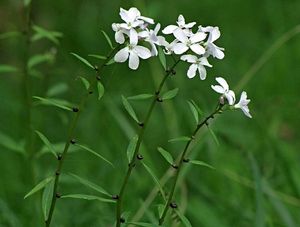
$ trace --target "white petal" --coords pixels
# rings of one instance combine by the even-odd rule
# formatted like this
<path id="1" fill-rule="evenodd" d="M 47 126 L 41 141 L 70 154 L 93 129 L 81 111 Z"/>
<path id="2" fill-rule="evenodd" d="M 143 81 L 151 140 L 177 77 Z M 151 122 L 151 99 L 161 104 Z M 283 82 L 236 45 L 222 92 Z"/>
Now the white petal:
<path id="1" fill-rule="evenodd" d="M 242 108 L 243 113 L 247 116 L 247 117 L 252 118 L 252 117 L 249 110 L 248 106 L 244 106 L 246 107 Z"/>
<path id="2" fill-rule="evenodd" d="M 138 56 L 143 59 L 146 59 L 151 57 L 151 53 L 150 50 L 145 47 L 141 46 L 137 46 L 135 47 L 134 48 L 134 49 Z"/>
<path id="3" fill-rule="evenodd" d="M 188 78 L 192 78 L 195 77 L 197 69 L 197 65 L 196 64 L 192 64 L 189 68 L 187 72 L 187 74 Z"/>
<path id="4" fill-rule="evenodd" d="M 145 30 L 146 31 L 142 31 L 138 33 L 138 37 L 145 38 L 149 37 L 149 31 Z"/>
<path id="5" fill-rule="evenodd" d="M 227 100 L 228 100 L 228 104 L 231 105 L 233 105 L 235 102 L 235 95 L 233 91 L 231 90 L 228 92 L 227 92 L 224 94 Z"/>
<path id="6" fill-rule="evenodd" d="M 190 63 L 196 63 L 197 61 L 197 57 L 194 55 L 182 55 L 180 59 L 184 61 L 186 61 Z"/>
<path id="7" fill-rule="evenodd" d="M 211 85 L 211 88 L 218 93 L 223 94 L 224 94 L 224 88 L 219 85 Z"/>
<path id="8" fill-rule="evenodd" d="M 150 24 L 154 24 L 154 20 L 152 18 L 141 16 L 139 16 L 139 20 L 140 19 Z"/>
<path id="9" fill-rule="evenodd" d="M 195 22 L 191 22 L 187 24 L 183 27 L 187 28 L 191 28 L 197 23 Z"/>
<path id="10" fill-rule="evenodd" d="M 194 44 L 190 46 L 190 49 L 194 52 L 199 55 L 201 55 L 205 53 L 205 49 L 200 45 L 198 44 Z"/>
<path id="11" fill-rule="evenodd" d="M 167 34 L 171 34 L 179 27 L 174 25 L 170 25 L 166 27 L 162 30 L 162 33 Z"/>
<path id="12" fill-rule="evenodd" d="M 178 28 L 173 32 L 174 35 L 180 42 L 185 43 L 188 41 L 188 37 L 187 36 L 182 29 Z"/>
<path id="13" fill-rule="evenodd" d="M 136 45 L 138 42 L 138 34 L 135 29 L 131 28 L 133 29 L 130 29 L 130 36 L 129 34 L 130 38 L 130 44 L 132 45 Z"/>
<path id="14" fill-rule="evenodd" d="M 133 22 L 138 18 L 136 17 L 140 17 L 141 13 L 140 15 L 140 12 L 137 8 L 133 7 L 129 9 L 128 12 L 127 17 L 128 15 L 129 22 Z"/>
<path id="15" fill-rule="evenodd" d="M 205 66 L 212 67 L 212 66 L 208 61 L 206 57 L 202 57 L 198 60 L 200 60 L 200 64 Z"/>
<path id="16" fill-rule="evenodd" d="M 226 92 L 227 90 L 228 92 L 229 88 L 228 84 L 225 79 L 221 77 L 217 77 L 216 80 L 223 88 Z"/>
<path id="17" fill-rule="evenodd" d="M 121 31 L 117 31 L 115 34 L 115 39 L 117 43 L 122 44 L 125 42 L 125 38 L 123 32 Z"/>
<path id="18" fill-rule="evenodd" d="M 175 54 L 179 54 L 179 55 L 184 53 L 185 52 L 189 49 L 185 44 L 181 43 L 176 43 L 172 48 L 175 53 Z"/>
<path id="19" fill-rule="evenodd" d="M 114 57 L 115 62 L 125 62 L 128 58 L 129 52 L 129 48 L 127 47 L 124 48 L 118 51 Z"/>
<path id="20" fill-rule="evenodd" d="M 203 80 L 207 79 L 206 78 L 207 73 L 205 67 L 202 65 L 198 65 L 198 70 L 200 75 L 200 79 Z"/>
<path id="21" fill-rule="evenodd" d="M 161 27 L 160 23 L 159 23 L 155 26 L 154 31 L 154 33 L 156 36 L 159 31 Z"/>
<path id="22" fill-rule="evenodd" d="M 128 11 L 122 8 L 120 8 L 120 12 L 119 15 L 121 16 L 122 20 L 124 20 L 126 22 L 130 21 L 129 20 L 128 15 Z"/>
<path id="23" fill-rule="evenodd" d="M 158 55 L 158 51 L 156 45 L 152 43 L 151 44 L 151 55 L 153 56 L 157 56 Z"/>
<path id="24" fill-rule="evenodd" d="M 219 38 L 220 36 L 220 31 L 218 27 L 214 27 L 211 31 L 210 33 L 209 42 L 213 42 Z"/>
<path id="25" fill-rule="evenodd" d="M 184 19 L 183 15 L 179 15 L 178 17 L 177 24 L 180 26 L 184 26 L 185 24 L 185 17 Z"/>
<path id="26" fill-rule="evenodd" d="M 197 32 L 197 33 L 191 36 L 190 41 L 193 43 L 197 43 L 205 39 L 207 35 L 205 33 L 201 32 Z"/>
<path id="27" fill-rule="evenodd" d="M 137 54 L 133 51 L 131 51 L 129 55 L 129 68 L 134 69 L 132 70 L 136 70 L 138 68 L 139 64 L 139 58 Z"/>
<path id="28" fill-rule="evenodd" d="M 215 53 L 215 57 L 218 59 L 223 59 L 225 55 L 224 56 L 224 52 L 220 49 L 222 48 L 217 47 L 219 48 L 216 48 Z"/>

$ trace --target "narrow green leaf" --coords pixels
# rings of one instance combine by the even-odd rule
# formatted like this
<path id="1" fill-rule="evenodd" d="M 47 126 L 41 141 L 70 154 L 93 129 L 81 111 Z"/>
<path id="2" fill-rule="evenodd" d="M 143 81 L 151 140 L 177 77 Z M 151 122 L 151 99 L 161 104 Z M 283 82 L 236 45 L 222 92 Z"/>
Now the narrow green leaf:
<path id="1" fill-rule="evenodd" d="M 31 57 L 28 61 L 27 67 L 30 69 L 37 65 L 38 65 L 45 62 L 52 62 L 54 58 L 54 56 L 52 54 L 48 53 L 44 54 L 38 54 Z"/>
<path id="2" fill-rule="evenodd" d="M 113 164 L 101 155 L 98 153 L 94 151 L 88 147 L 87 146 L 76 143 L 73 145 L 75 145 L 83 149 L 84 150 L 85 150 L 94 155 L 98 157 L 103 160 L 109 164 L 113 167 L 114 167 Z"/>
<path id="3" fill-rule="evenodd" d="M 127 149 L 127 153 L 128 163 L 130 163 L 133 158 L 134 152 L 137 144 L 138 138 L 138 137 L 136 134 L 130 141 L 128 146 Z"/>
<path id="4" fill-rule="evenodd" d="M 158 213 L 159 217 L 161 217 L 163 213 L 165 205 L 163 204 L 158 204 L 157 210 L 158 208 Z"/>
<path id="5" fill-rule="evenodd" d="M 164 93 L 161 97 L 162 100 L 168 100 L 174 98 L 178 93 L 179 89 L 177 88 L 170 90 Z"/>
<path id="6" fill-rule="evenodd" d="M 220 145 L 218 140 L 217 137 L 213 131 L 209 126 L 208 124 L 207 127 L 214 140 L 217 146 L 218 145 L 219 146 Z"/>
<path id="7" fill-rule="evenodd" d="M 105 60 L 108 58 L 105 56 L 93 54 L 89 54 L 88 56 L 96 58 L 96 59 Z"/>
<path id="8" fill-rule="evenodd" d="M 88 180 L 82 178 L 74 174 L 69 173 L 69 175 L 75 178 L 76 179 L 82 184 L 100 193 L 108 196 L 111 197 L 112 195 L 105 190 L 100 186 L 93 183 Z"/>
<path id="9" fill-rule="evenodd" d="M 81 61 L 83 63 L 89 67 L 93 69 L 95 69 L 93 65 L 87 61 L 87 60 L 75 53 L 71 53 L 71 54 Z"/>
<path id="10" fill-rule="evenodd" d="M 45 222 L 48 218 L 48 216 L 52 200 L 54 184 L 54 181 L 51 181 L 50 183 L 45 186 L 42 197 L 42 209 Z"/>
<path id="11" fill-rule="evenodd" d="M 107 66 L 115 63 L 115 62 L 114 58 L 110 59 L 105 65 Z"/>
<path id="12" fill-rule="evenodd" d="M 49 97 L 56 96 L 61 94 L 67 91 L 68 89 L 68 85 L 65 83 L 60 83 L 56 84 L 50 88 L 49 89 L 46 94 Z"/>
<path id="13" fill-rule="evenodd" d="M 0 145 L 1 145 L 6 148 L 15 152 L 22 154 L 24 154 L 24 146 L 21 144 L 15 141 L 15 140 L 1 132 L 0 133 Z"/>
<path id="14" fill-rule="evenodd" d="M 81 76 L 78 77 L 81 79 L 81 80 L 86 90 L 89 90 L 90 86 L 90 85 L 89 81 L 85 78 Z"/>
<path id="15" fill-rule="evenodd" d="M 102 83 L 98 80 L 97 82 L 98 96 L 98 100 L 99 100 L 103 97 L 105 90 L 105 89 Z"/>
<path id="16" fill-rule="evenodd" d="M 57 38 L 60 38 L 64 35 L 60 32 L 56 31 L 51 31 L 36 25 L 33 25 L 32 28 L 35 32 L 36 33 L 32 36 L 31 41 L 37 41 L 44 38 L 50 40 L 52 42 L 57 45 L 59 44 L 59 39 Z"/>
<path id="17" fill-rule="evenodd" d="M 126 98 L 129 100 L 143 100 L 151 98 L 155 95 L 152 94 L 139 94 L 139 95 L 128 97 Z"/>
<path id="18" fill-rule="evenodd" d="M 189 220 L 182 214 L 177 210 L 175 210 L 175 211 L 177 215 L 178 216 L 185 227 L 192 227 L 192 226 Z"/>
<path id="19" fill-rule="evenodd" d="M 42 189 L 55 178 L 52 176 L 50 177 L 49 177 L 43 180 L 39 183 L 29 192 L 24 196 L 24 200 L 25 199 L 30 196 Z"/>
<path id="20" fill-rule="evenodd" d="M 162 48 L 160 47 L 158 47 L 158 55 L 160 62 L 162 65 L 165 71 L 167 69 L 166 60 L 166 58 Z"/>
<path id="21" fill-rule="evenodd" d="M 135 225 L 133 226 L 148 227 L 157 227 L 160 225 L 150 223 L 140 222 L 126 222 L 126 224 Z"/>
<path id="22" fill-rule="evenodd" d="M 108 43 L 112 50 L 114 48 L 112 44 L 111 40 L 108 35 L 107 35 L 105 31 L 101 30 L 101 31 L 106 39 Z"/>
<path id="23" fill-rule="evenodd" d="M 27 7 L 31 2 L 31 0 L 24 0 L 24 6 Z"/>
<path id="24" fill-rule="evenodd" d="M 192 113 L 196 122 L 197 125 L 199 122 L 199 114 L 196 108 L 192 102 L 190 101 L 188 101 L 189 106 Z"/>
<path id="25" fill-rule="evenodd" d="M 57 154 L 49 140 L 47 139 L 45 135 L 44 135 L 40 132 L 36 130 L 35 131 L 36 133 L 42 141 L 54 156 L 57 157 Z"/>
<path id="26" fill-rule="evenodd" d="M 37 158 L 45 154 L 49 153 L 53 154 L 52 153 L 46 145 L 45 145 L 39 150 L 40 151 L 36 153 L 36 156 Z M 55 151 L 61 151 L 63 150 L 65 146 L 65 142 L 60 142 L 62 143 L 52 143 L 52 145 Z M 70 147 L 69 148 L 68 153 L 72 153 L 80 151 L 81 149 L 80 147 L 72 146 Z"/>
<path id="27" fill-rule="evenodd" d="M 72 111 L 72 108 L 66 105 L 70 105 L 67 101 L 63 100 L 56 99 L 44 98 L 36 96 L 33 96 L 33 98 L 38 100 L 42 102 L 39 103 L 45 105 L 55 106 L 62 109 L 70 111 Z"/>
<path id="28" fill-rule="evenodd" d="M 168 140 L 168 142 L 172 143 L 177 142 L 186 142 L 191 140 L 191 138 L 186 136 L 181 136 L 183 137 L 180 137 Z"/>
<path id="29" fill-rule="evenodd" d="M 190 101 L 196 109 L 200 117 L 201 116 L 203 115 L 203 112 L 200 108 L 196 103 L 194 100 L 190 100 Z"/>
<path id="30" fill-rule="evenodd" d="M 91 200 L 97 200 L 103 202 L 110 203 L 114 203 L 117 201 L 110 199 L 108 199 L 92 195 L 78 194 L 71 194 L 67 195 L 64 195 L 60 197 L 63 198 L 72 198 L 76 199 Z"/>
<path id="31" fill-rule="evenodd" d="M 122 97 L 122 101 L 124 106 L 126 110 L 133 119 L 138 123 L 139 123 L 139 121 L 135 112 L 131 105 L 128 101 L 123 95 Z"/>
<path id="32" fill-rule="evenodd" d="M 189 163 L 201 166 L 207 167 L 212 169 L 216 169 L 214 167 L 202 161 L 194 160 L 189 160 Z"/>
<path id="33" fill-rule="evenodd" d="M 8 39 L 8 38 L 20 36 L 22 33 L 17 31 L 12 31 L 8 32 L 2 33 L 0 35 L 0 40 L 3 39 Z"/>
<path id="34" fill-rule="evenodd" d="M 18 69 L 16 67 L 8 65 L 0 65 L 0 73 L 14 73 L 18 71 Z"/>
<path id="35" fill-rule="evenodd" d="M 142 163 L 143 165 L 149 174 L 150 175 L 157 186 L 164 200 L 165 201 L 166 201 L 166 197 L 163 189 L 158 179 L 150 168 L 143 162 Z"/>
<path id="36" fill-rule="evenodd" d="M 173 157 L 172 156 L 169 152 L 164 149 L 160 147 L 157 148 L 160 153 L 170 165 L 173 165 L 174 163 Z"/>

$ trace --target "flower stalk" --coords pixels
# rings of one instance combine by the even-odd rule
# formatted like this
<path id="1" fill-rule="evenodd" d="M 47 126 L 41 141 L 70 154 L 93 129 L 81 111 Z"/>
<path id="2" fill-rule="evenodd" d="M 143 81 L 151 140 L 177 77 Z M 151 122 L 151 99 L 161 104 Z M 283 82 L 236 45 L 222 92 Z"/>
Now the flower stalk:
<path id="1" fill-rule="evenodd" d="M 161 216 L 159 220 L 159 224 L 160 226 L 164 223 L 165 219 L 165 218 L 170 207 L 175 209 L 174 204 L 172 201 L 175 191 L 179 176 L 184 163 L 188 160 L 185 156 L 191 144 L 197 133 L 204 125 L 208 126 L 209 122 L 209 120 L 214 118 L 216 114 L 220 114 L 224 105 L 219 103 L 215 110 L 202 121 L 198 124 L 196 128 L 193 132 L 190 138 L 191 138 L 186 144 L 186 145 L 180 157 L 180 159 L 176 169 L 175 176 L 168 199 L 166 203 Z"/>
<path id="2" fill-rule="evenodd" d="M 121 215 L 122 209 L 122 204 L 126 188 L 133 169 L 138 158 L 138 157 L 140 146 L 143 140 L 144 134 L 145 131 L 154 108 L 157 102 L 161 101 L 160 100 L 159 96 L 164 85 L 167 79 L 173 72 L 180 60 L 176 60 L 175 62 L 170 69 L 166 71 L 164 76 L 159 85 L 157 90 L 155 91 L 154 96 L 151 103 L 145 118 L 141 125 L 141 128 L 138 134 L 138 138 L 136 146 L 134 152 L 133 157 L 128 166 L 128 168 L 121 187 L 120 191 L 118 195 L 116 211 L 116 227 L 120 227 L 122 219 Z"/>
<path id="3" fill-rule="evenodd" d="M 68 151 L 71 144 L 75 143 L 77 142 L 73 139 L 77 125 L 80 115 L 84 108 L 88 99 L 88 98 L 92 93 L 92 89 L 96 86 L 97 82 L 97 81 L 101 79 L 100 75 L 106 65 L 111 59 L 117 50 L 119 49 L 120 45 L 118 45 L 118 46 L 111 50 L 106 59 L 98 69 L 98 67 L 94 67 L 95 71 L 96 71 L 96 75 L 90 84 L 89 88 L 82 97 L 78 108 L 73 108 L 74 116 L 72 121 L 71 121 L 64 149 L 61 155 L 58 156 L 58 164 L 55 172 L 55 176 L 53 189 L 53 193 L 50 207 L 49 212 L 48 219 L 45 221 L 46 227 L 50 226 L 53 215 L 55 208 L 57 198 L 59 198 L 58 188 L 62 167 Z"/>

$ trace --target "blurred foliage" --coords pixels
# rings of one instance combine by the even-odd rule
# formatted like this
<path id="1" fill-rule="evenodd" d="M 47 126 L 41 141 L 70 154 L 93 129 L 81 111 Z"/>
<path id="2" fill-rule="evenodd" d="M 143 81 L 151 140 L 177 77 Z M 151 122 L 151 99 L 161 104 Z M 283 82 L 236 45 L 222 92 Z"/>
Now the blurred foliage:
<path id="1" fill-rule="evenodd" d="M 104 30 L 112 39 L 111 23 L 120 21 L 118 14 L 120 8 L 138 7 L 144 15 L 154 18 L 164 26 L 175 22 L 179 13 L 183 14 L 187 21 L 195 21 L 203 25 L 218 25 L 222 33 L 218 45 L 226 48 L 224 61 L 211 61 L 214 67 L 208 70 L 208 77 L 204 82 L 196 78 L 189 80 L 186 76 L 187 64 L 178 65 L 176 75 L 167 81 L 166 90 L 178 87 L 179 92 L 176 98 L 158 105 L 150 121 L 142 148 L 145 163 L 153 168 L 156 176 L 162 177 L 169 167 L 157 150 L 159 145 L 173 152 L 174 158 L 182 149 L 181 145 L 166 142 L 172 138 L 188 135 L 193 131 L 194 120 L 186 100 L 194 99 L 207 115 L 214 107 L 217 97 L 210 87 L 216 75 L 225 76 L 231 85 L 237 85 L 248 70 L 276 40 L 300 22 L 300 2 L 296 0 L 257 0 L 247 1 L 195 0 L 177 1 L 165 0 L 107 1 L 91 0 L 87 1 L 71 0 L 52 1 L 48 0 L 33 1 L 32 12 L 33 25 L 63 33 L 59 45 L 44 39 L 39 40 L 30 47 L 30 56 L 46 53 L 53 61 L 39 64 L 32 76 L 32 95 L 43 97 L 47 95 L 77 103 L 84 89 L 79 76 L 90 77 L 94 74 L 69 53 L 74 52 L 85 57 L 94 64 L 98 64 L 100 60 L 88 58 L 88 54 L 106 55 L 110 48 L 100 30 Z M 190 165 L 186 167 L 175 197 L 180 209 L 194 226 L 214 227 L 219 226 L 300 226 L 300 154 L 299 114 L 300 60 L 300 35 L 294 37 L 277 50 L 261 69 L 253 75 L 243 88 L 251 99 L 250 108 L 254 118 L 249 120 L 241 112 L 227 113 L 215 119 L 212 128 L 219 140 L 219 147 L 205 129 L 200 132 L 190 157 L 210 163 L 216 170 Z M 122 107 L 121 95 L 128 96 L 152 92 L 160 79 L 163 70 L 157 58 L 142 62 L 137 72 L 129 70 L 126 64 L 114 64 L 104 71 L 103 78 L 106 92 L 100 102 L 94 94 L 83 113 L 76 131 L 76 139 L 111 160 L 116 168 L 110 166 L 86 152 L 79 151 L 68 154 L 62 173 L 73 173 L 100 185 L 111 194 L 117 194 L 127 166 L 126 148 L 138 128 Z M 22 74 L 24 43 L 21 33 L 24 29 L 23 2 L 18 0 L 1 0 L 0 5 L 0 33 L 13 32 L 0 37 L 0 64 L 13 65 L 6 73 L 0 74 L 0 122 L 0 132 L 12 138 L 17 147 L 22 147 L 26 135 L 26 104 Z M 41 193 L 24 200 L 24 195 L 37 183 L 54 172 L 56 162 L 53 156 L 48 153 L 37 157 L 32 164 L 23 155 L 0 145 L 0 226 L 41 226 L 43 216 L 41 208 Z M 92 201 L 65 199 L 58 202 L 54 216 L 53 226 L 113 226 L 115 205 Z M 73 113 L 35 104 L 32 108 L 32 127 L 44 133 L 51 142 L 59 144 L 65 142 L 69 119 Z M 133 216 L 155 185 L 142 166 L 137 165 L 130 182 L 130 186 L 126 192 L 124 207 Z M 64 174 L 59 189 L 62 194 L 93 194 L 90 190 Z M 151 205 L 141 220 L 150 222 L 157 214 L 158 197 Z M 147 100 L 134 102 L 137 114 L 143 118 L 149 104 Z M 34 155 L 43 147 L 43 143 L 34 135 Z M 164 187 L 168 193 L 168 182 Z"/>

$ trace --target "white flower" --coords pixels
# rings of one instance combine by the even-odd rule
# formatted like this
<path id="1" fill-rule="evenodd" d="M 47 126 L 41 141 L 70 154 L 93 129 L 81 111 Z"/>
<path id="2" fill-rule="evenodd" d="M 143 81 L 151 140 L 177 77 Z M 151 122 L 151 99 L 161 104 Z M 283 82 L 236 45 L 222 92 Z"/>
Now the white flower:
<path id="1" fill-rule="evenodd" d="M 139 64 L 139 57 L 143 59 L 147 59 L 151 57 L 151 53 L 150 50 L 145 47 L 136 44 L 138 40 L 132 40 L 136 42 L 129 41 L 131 43 L 124 48 L 118 51 L 114 57 L 115 62 L 125 62 L 129 57 L 129 68 L 133 69 L 134 70 L 138 68 Z"/>
<path id="2" fill-rule="evenodd" d="M 117 43 L 122 44 L 125 42 L 125 38 L 124 34 L 129 35 L 129 32 L 126 30 L 121 28 L 120 25 L 121 24 L 113 23 L 112 26 L 113 31 L 115 31 L 115 39 Z"/>
<path id="3" fill-rule="evenodd" d="M 210 26 L 205 27 L 199 26 L 199 31 L 209 33 L 208 39 L 206 43 L 207 50 L 206 53 L 207 56 L 211 55 L 216 58 L 221 59 L 223 59 L 225 55 L 224 54 L 224 48 L 219 47 L 214 44 L 213 42 L 217 40 L 220 36 L 220 31 L 218 27 L 214 27 Z"/>
<path id="4" fill-rule="evenodd" d="M 235 102 L 235 93 L 231 90 L 229 90 L 229 88 L 228 84 L 225 79 L 221 77 L 217 77 L 216 80 L 220 85 L 213 85 L 211 86 L 213 90 L 217 91 L 216 92 L 221 94 L 225 96 L 227 100 L 229 105 L 233 105 Z"/>
<path id="5" fill-rule="evenodd" d="M 170 25 L 164 28 L 162 31 L 164 34 L 170 34 L 175 33 L 173 32 L 179 28 L 185 32 L 187 32 L 188 33 L 191 28 L 197 23 L 193 22 L 186 24 L 185 21 L 184 17 L 181 15 L 179 15 L 177 22 L 177 26 L 175 25 Z"/>
<path id="6" fill-rule="evenodd" d="M 156 45 L 161 46 L 166 44 L 165 38 L 163 36 L 159 36 L 157 35 L 161 27 L 159 23 L 155 26 L 154 30 L 150 29 L 151 30 L 147 29 L 146 30 L 139 33 L 138 32 L 138 36 L 142 38 L 151 45 L 151 52 L 152 56 L 156 56 L 158 55 L 158 51 L 157 50 Z"/>
<path id="7" fill-rule="evenodd" d="M 205 53 L 205 49 L 198 43 L 200 42 L 206 38 L 206 34 L 202 32 L 197 32 L 196 34 L 192 34 L 191 37 L 189 37 L 180 29 L 176 29 L 174 32 L 174 36 L 181 42 L 176 43 L 173 47 L 174 53 L 179 55 L 184 53 L 189 49 L 190 49 L 194 52 L 199 55 L 201 55 Z"/>
<path id="8" fill-rule="evenodd" d="M 247 94 L 244 90 L 241 94 L 241 95 L 240 99 L 238 103 L 234 105 L 234 108 L 238 108 L 242 110 L 245 115 L 250 118 L 252 118 L 252 117 L 249 110 L 248 105 L 251 100 L 249 99 L 247 99 Z"/>
<path id="9" fill-rule="evenodd" d="M 191 55 L 182 55 L 180 59 L 187 62 L 192 63 L 189 68 L 187 72 L 187 76 L 190 78 L 191 78 L 195 77 L 197 69 L 200 75 L 201 80 L 204 80 L 206 77 L 206 70 L 204 66 L 212 67 L 212 65 L 210 65 L 206 57 L 197 58 L 197 56 Z"/>

